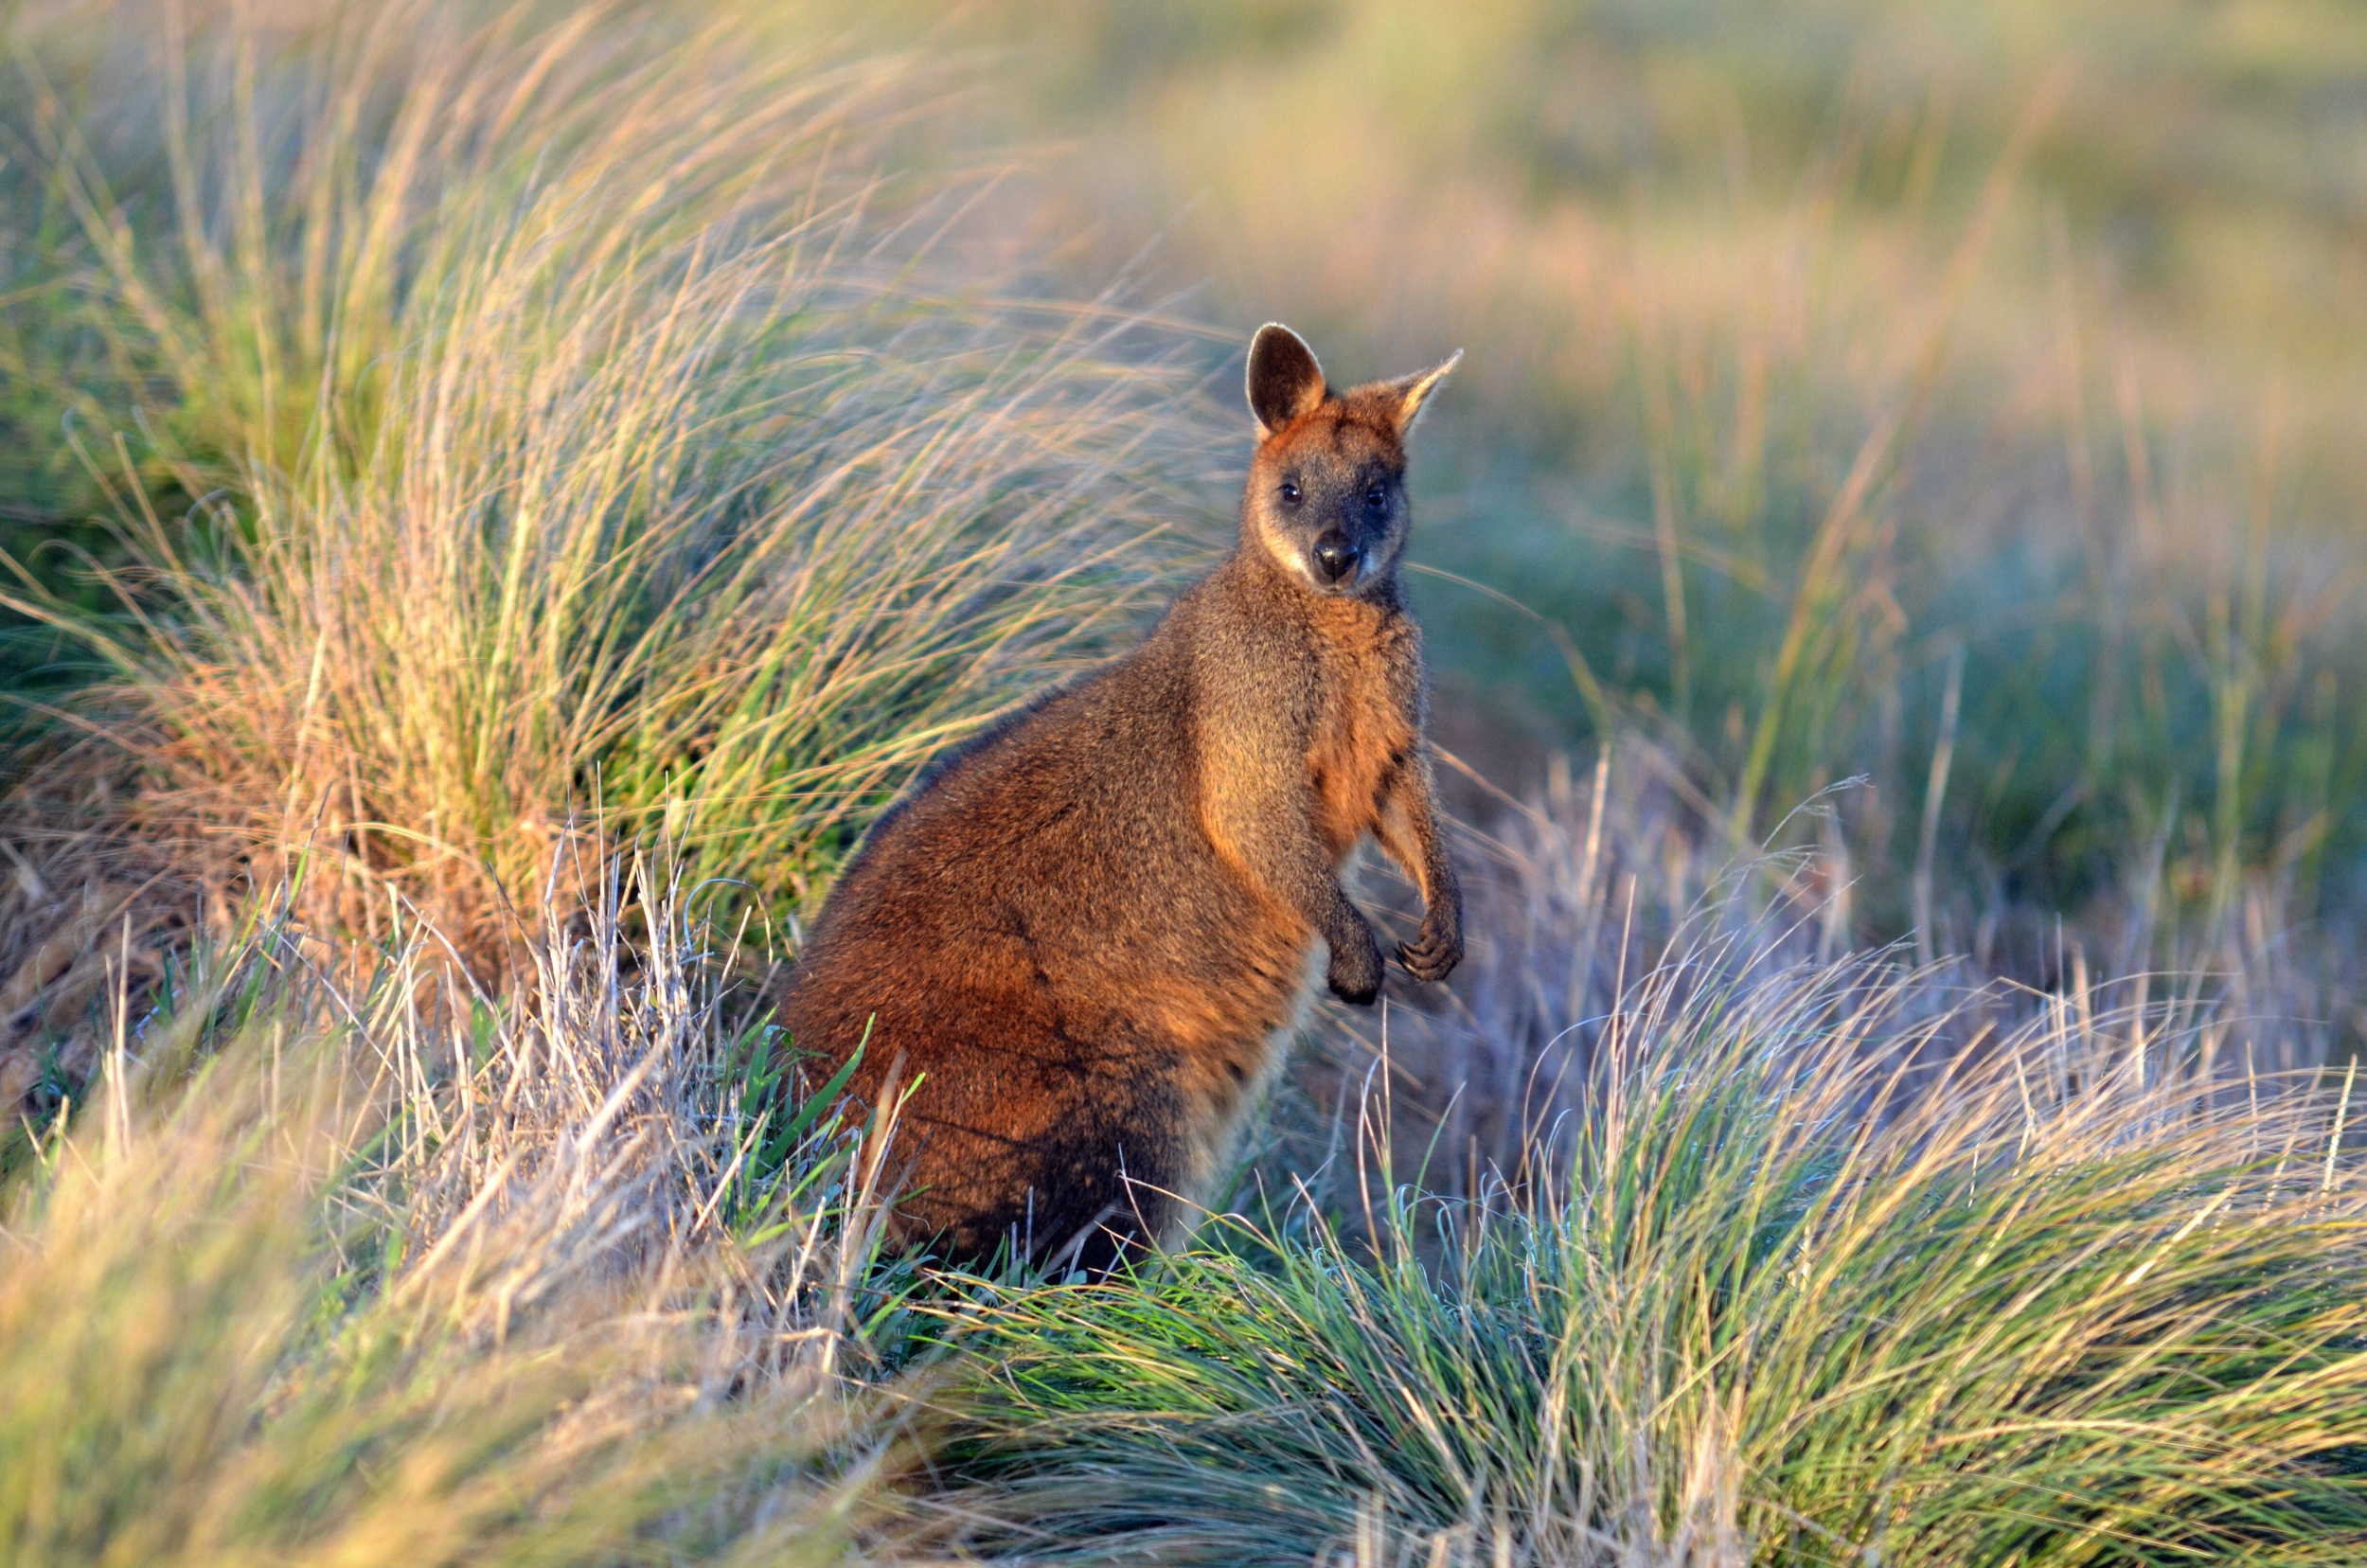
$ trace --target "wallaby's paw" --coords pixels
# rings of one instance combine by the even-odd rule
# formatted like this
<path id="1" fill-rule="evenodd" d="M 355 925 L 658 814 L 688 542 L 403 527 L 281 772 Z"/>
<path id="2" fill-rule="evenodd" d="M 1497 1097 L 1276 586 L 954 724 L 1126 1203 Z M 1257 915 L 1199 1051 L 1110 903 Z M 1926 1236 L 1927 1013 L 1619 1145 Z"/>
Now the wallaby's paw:
<path id="1" fill-rule="evenodd" d="M 1361 925 L 1356 936 L 1332 944 L 1326 975 L 1328 989 L 1343 1001 L 1361 1006 L 1371 1004 L 1379 993 L 1383 972 L 1378 943 L 1368 925 Z"/>
<path id="2" fill-rule="evenodd" d="M 1442 981 L 1457 967 L 1465 952 L 1459 923 L 1427 919 L 1413 944 L 1399 944 L 1397 951 L 1399 962 L 1415 979 L 1425 982 Z"/>

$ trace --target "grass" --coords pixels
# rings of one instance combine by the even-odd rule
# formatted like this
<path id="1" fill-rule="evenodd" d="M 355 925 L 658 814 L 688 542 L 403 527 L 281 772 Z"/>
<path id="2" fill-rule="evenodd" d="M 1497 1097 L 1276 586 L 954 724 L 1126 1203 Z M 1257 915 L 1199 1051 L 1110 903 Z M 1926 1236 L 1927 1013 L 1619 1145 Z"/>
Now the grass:
<path id="1" fill-rule="evenodd" d="M 938 263 L 978 175 L 953 173 L 916 192 L 872 172 L 917 85 L 914 69 L 805 45 L 750 49 L 753 18 L 622 10 L 603 25 L 400 7 L 372 11 L 368 27 L 166 36 L 165 190 L 119 193 L 30 62 L 38 126 L 88 259 L 60 285 L 81 297 L 143 437 L 89 455 L 118 503 L 113 615 L 92 615 L 21 564 L 8 605 L 75 638 L 107 673 L 75 694 L 76 722 L 140 772 L 148 807 L 218 836 L 233 873 L 274 883 L 299 847 L 345 870 L 304 884 L 367 935 L 395 888 L 480 954 L 509 903 L 530 904 L 571 800 L 595 799 L 626 834 L 655 829 L 746 890 L 758 914 L 793 918 L 862 820 L 918 761 L 995 707 L 1111 645 L 1190 550 L 1156 515 L 1196 474 L 1150 401 L 1172 384 L 1152 357 L 1114 351 L 1131 317 L 995 299 L 993 280 Z"/>
<path id="2" fill-rule="evenodd" d="M 1379 1060 L 1333 1155 L 1135 1276 L 1099 1287 L 1009 1279 L 927 1282 L 876 1250 L 877 1184 L 893 1146 L 764 1082 L 781 1041 L 733 1029 L 719 986 L 735 971 L 658 867 L 609 864 L 591 908 L 553 908 L 527 978 L 504 999 L 476 996 L 420 930 L 355 983 L 325 979 L 303 927 L 264 920 L 229 952 L 201 952 L 162 1012 L 126 1024 L 90 1102 L 18 1162 L 0 1272 L 0 1363 L 10 1388 L 0 1530 L 14 1561 L 942 1560 L 949 1551 L 1016 1561 L 2340 1562 L 2367 1541 L 2361 1197 L 2346 1135 L 2354 1080 L 2265 1071 L 2274 1023 L 1984 989 L 1877 954 L 1820 962 L 1792 931 L 1721 903 L 1633 964 L 1597 1034 L 1567 1110 L 1537 1105 L 1525 1160 L 1460 1197 L 1425 1164 L 1454 1151 L 1413 1129 L 1422 1165 L 1397 1163 L 1397 1062 Z M 2217 1054 L 2227 1026 L 2250 1027 L 2263 1048 Z M 1535 949 L 1571 930 L 1546 900 Z M 1562 885 L 1545 859 L 1517 874 Z"/>
<path id="3" fill-rule="evenodd" d="M 1286 1103 L 1276 1127 L 1281 1167 L 1304 1172 L 1338 1156 L 1335 1130 L 1379 1059 L 1391 1062 L 1396 1157 L 1433 1191 L 1479 1199 L 1492 1172 L 1522 1169 L 1541 1128 L 1589 1114 L 1597 1072 L 1639 986 L 1664 958 L 1703 945 L 1806 971 L 1861 960 L 1860 903 L 1875 877 L 1852 850 L 1842 789 L 1804 804 L 1783 831 L 1806 846 L 1771 856 L 1717 831 L 1719 811 L 1693 784 L 1682 760 L 1633 735 L 1599 755 L 1589 778 L 1560 775 L 1486 834 L 1467 830 L 1456 851 L 1467 871 L 1472 929 L 1486 932 L 1444 1007 L 1397 1007 L 1379 1019 L 1337 1019 L 1308 1055 L 1305 1107 Z M 2024 1023 L 2037 998 L 2062 1008 L 2082 1053 L 2109 1051 L 2107 1017 L 2157 1010 L 2176 1060 L 2216 1075 L 2236 1069 L 2283 1077 L 2342 1063 L 2348 1036 L 2337 992 L 2308 949 L 2256 901 L 2216 944 L 2166 970 L 2148 967 L 2145 954 L 2176 944 L 2142 923 L 2100 933 L 2061 922 L 2043 934 L 1977 926 L 1970 951 L 1922 958 L 1914 942 L 1895 950 L 1914 967 L 1917 1006 L 1947 1015 L 1929 1049 L 1944 1056 Z"/>
<path id="4" fill-rule="evenodd" d="M 2332 1157 L 2327 1105 L 2252 1103 L 2193 1084 L 2127 1091 L 2115 1063 L 2079 1063 L 2075 1088 L 2058 1087 L 2067 1041 L 2029 1027 L 1963 1072 L 1917 1068 L 1925 1027 L 1883 1019 L 1907 989 L 1879 971 L 1822 971 L 1686 998 L 1666 971 L 1630 998 L 1628 1047 L 1604 1060 L 1585 1122 L 1566 1126 L 1570 1175 L 1466 1202 L 1420 1197 L 1420 1171 L 1365 1169 L 1379 1256 L 1314 1209 L 1253 1225 L 1114 1289 L 1053 1289 L 978 1305 L 951 1327 L 979 1369 L 951 1452 L 976 1489 L 946 1502 L 981 1543 L 1027 1545 L 1042 1560 L 1208 1560 L 1212 1563 L 2171 1563 L 2175 1560 L 2353 1560 L 2367 1541 L 2367 1474 L 2360 1448 L 2360 1198 Z"/>
<path id="5" fill-rule="evenodd" d="M 2348 166 L 2307 155 L 2350 122 L 2351 33 L 2291 0 L 2131 28 L 2125 7 L 2006 10 L 1249 4 L 974 8 L 916 44 L 825 7 L 157 7 L 10 9 L 0 164 L 0 1557 L 11 1562 L 998 1562 L 2112 1564 L 2348 1562 L 2367 1552 L 2367 1222 L 2358 1167 L 2358 564 Z M 880 1246 L 893 1128 L 847 1120 L 749 1001 L 868 817 L 926 757 L 1005 704 L 1119 647 L 1210 546 L 1233 375 L 1199 329 L 1130 303 L 1169 269 L 1214 279 L 1196 311 L 1308 326 L 1344 378 L 1472 348 L 1456 398 L 1424 431 L 1418 585 L 1473 820 L 1457 830 L 1475 944 L 1447 992 L 1371 1016 L 1322 1010 L 1240 1184 L 1193 1244 L 1107 1285 L 937 1276 Z M 944 56 L 984 36 L 1028 47 L 964 67 Z M 1004 158 L 1013 130 L 1081 143 Z"/>
<path id="6" fill-rule="evenodd" d="M 42 1139 L 11 1189 L 0 1292 L 0 1379 L 11 1392 L 0 1426 L 0 1546 L 12 1563 L 834 1561 L 849 1506 L 870 1485 L 897 1426 L 835 1376 L 894 1351 L 903 1274 L 870 1257 L 877 1139 L 815 1117 L 783 1140 L 733 1075 L 734 1042 L 683 949 L 626 952 L 617 931 L 636 883 L 617 874 L 608 902 L 544 935 L 535 980 L 489 1008 L 413 944 L 350 990 L 314 977 L 296 934 L 271 922 L 202 964 L 169 1009 L 126 1036 L 85 1114 Z M 677 890 L 667 890 L 634 925 L 682 935 Z M 761 1182 L 742 1179 L 746 1151 L 764 1144 L 776 1157 Z"/>
<path id="7" fill-rule="evenodd" d="M 2045 1009 L 1969 1056 L 1934 1051 L 1962 1021 L 1921 977 L 1877 961 L 1735 973 L 1735 950 L 1676 956 L 1623 996 L 1575 1115 L 1552 1123 L 1520 1180 L 1468 1198 L 1428 1196 L 1428 1171 L 1390 1167 L 1384 1143 L 1360 1150 L 1344 1205 L 1302 1188 L 1261 1221 L 1221 1221 L 1214 1241 L 1116 1286 L 981 1294 L 943 1316 L 975 1370 L 945 1441 L 961 1487 L 938 1504 L 972 1545 L 1037 1560 L 1301 1563 L 1834 1563 L 2344 1562 L 2367 1547 L 2367 1343 L 2357 1292 L 2366 1213 L 2332 1104 L 2276 1080 L 2195 1078 L 2157 1017 L 2106 1018 L 2090 1046 L 2061 1009 Z"/>
<path id="8" fill-rule="evenodd" d="M 1491 934 L 1450 1009 L 1396 1015 L 1309 1060 L 1267 1158 L 1193 1248 L 1110 1289 L 976 1290 L 939 1327 L 970 1369 L 941 1418 L 950 1489 L 910 1511 L 910 1539 L 1033 1561 L 2007 1563 L 2348 1560 L 2365 1529 L 2355 1073 L 2330 1072 L 2273 951 L 2232 975 L 2124 973 L 2068 950 L 2049 991 L 1989 979 L 1967 960 L 1858 950 L 1848 936 L 1846 859 L 1810 853 L 1736 864 L 1682 832 L 1682 769 L 1635 741 L 1586 781 L 1565 781 L 1489 844 L 1470 844 L 1472 927 Z"/>

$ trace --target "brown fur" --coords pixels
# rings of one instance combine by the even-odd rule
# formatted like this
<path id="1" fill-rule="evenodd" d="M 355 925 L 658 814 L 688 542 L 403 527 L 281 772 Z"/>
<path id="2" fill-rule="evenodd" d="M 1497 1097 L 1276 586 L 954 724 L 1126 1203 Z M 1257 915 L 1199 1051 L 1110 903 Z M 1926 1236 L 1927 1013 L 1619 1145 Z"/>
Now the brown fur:
<path id="1" fill-rule="evenodd" d="M 1225 1160 L 1242 1114 L 1277 1064 L 1320 943 L 1333 992 L 1368 1004 L 1383 979 L 1375 934 L 1338 879 L 1368 833 L 1420 884 L 1427 916 L 1399 960 L 1417 979 L 1442 979 L 1461 955 L 1461 899 L 1434 819 L 1419 631 L 1402 604 L 1397 571 L 1407 528 L 1404 438 L 1422 402 L 1450 367 L 1333 395 L 1297 337 L 1270 325 L 1252 347 L 1248 386 L 1259 425 L 1236 551 L 1177 602 L 1141 648 L 1006 721 L 933 769 L 873 829 L 840 880 L 791 982 L 782 1014 L 796 1047 L 839 1063 L 870 1033 L 853 1092 L 876 1100 L 892 1073 L 918 1083 L 902 1114 L 899 1143 L 911 1168 L 896 1220 L 902 1239 L 970 1260 L 1003 1245 L 1103 1268 L 1131 1243 L 1173 1237 Z"/>

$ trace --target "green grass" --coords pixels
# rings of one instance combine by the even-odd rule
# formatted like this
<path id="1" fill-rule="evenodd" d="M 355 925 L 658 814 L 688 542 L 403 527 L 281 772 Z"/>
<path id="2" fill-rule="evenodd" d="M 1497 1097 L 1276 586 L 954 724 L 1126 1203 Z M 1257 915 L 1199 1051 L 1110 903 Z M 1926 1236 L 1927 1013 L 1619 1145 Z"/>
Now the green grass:
<path id="1" fill-rule="evenodd" d="M 45 96 L 35 113 L 87 258 L 56 288 L 106 347 L 111 380 L 71 391 L 138 432 L 89 455 L 119 509 L 106 615 L 20 564 L 8 606 L 70 634 L 108 673 L 74 697 L 75 719 L 142 776 L 150 811 L 182 820 L 266 883 L 299 847 L 326 853 L 348 874 L 308 881 L 357 932 L 376 932 L 391 887 L 486 947 L 507 903 L 530 905 L 574 801 L 595 801 L 624 834 L 656 829 L 775 918 L 796 913 L 862 821 L 918 762 L 984 715 L 1122 637 L 1194 548 L 1170 522 L 1199 469 L 1188 428 L 1152 410 L 1173 380 L 1139 349 L 1114 350 L 1126 315 L 999 299 L 1000 281 L 947 234 L 984 171 L 901 182 L 875 172 L 912 97 L 927 90 L 916 68 L 769 37 L 756 17 L 626 9 L 597 27 L 529 14 L 393 7 L 279 36 L 258 29 L 164 40 L 179 83 L 162 110 L 167 188 L 127 195 Z"/>
<path id="2" fill-rule="evenodd" d="M 779 1105 L 748 1102 L 695 953 L 621 947 L 622 882 L 580 945 L 553 927 L 536 980 L 489 1010 L 418 946 L 393 951 L 348 987 L 308 974 L 298 934 L 276 922 L 201 960 L 167 1012 L 137 1022 L 80 1115 L 43 1137 L 9 1188 L 0 1319 L 0 1551 L 12 1564 L 830 1561 L 898 1428 L 841 1370 L 876 1370 L 897 1348 L 908 1273 L 871 1256 L 878 1139 L 813 1114 L 776 1133 Z M 633 924 L 682 933 L 677 888 Z M 760 1147 L 771 1168 L 751 1180 L 745 1156 Z"/>
<path id="3" fill-rule="evenodd" d="M 424 931 L 338 982 L 308 961 L 304 928 L 265 920 L 233 949 L 201 951 L 161 1012 L 129 1020 L 87 1104 L 16 1163 L 0 1260 L 0 1535 L 12 1561 L 931 1561 L 960 1551 L 1013 1561 L 1829 1563 L 2346 1562 L 2367 1543 L 2367 1218 L 2353 1144 L 2354 1078 L 2254 1071 L 2217 1010 L 1978 991 L 1879 955 L 1820 963 L 1785 926 L 1709 908 L 1728 935 L 1653 945 L 1603 1015 L 1574 1112 L 1538 1117 L 1527 1161 L 1461 1197 L 1391 1149 L 1397 1065 L 1380 1062 L 1325 1162 L 1131 1277 L 1097 1287 L 1009 1278 L 928 1283 L 877 1249 L 879 1184 L 894 1145 L 770 1084 L 781 1041 L 727 1027 L 727 962 L 661 870 L 610 865 L 591 908 L 554 908 L 527 975 L 502 1000 L 478 997 Z"/>
<path id="4" fill-rule="evenodd" d="M 981 1550 L 1021 1548 L 1029 1560 L 1268 1563 L 1962 1563 L 2351 1562 L 2367 1545 L 2367 1319 L 2359 1304 L 2367 1211 L 2330 1105 L 2284 1083 L 2202 1082 L 2177 1072 L 2178 1042 L 2159 1019 L 2111 1018 L 2096 1049 L 2053 1010 L 1954 1064 L 1932 1059 L 1960 1021 L 1919 982 L 1878 963 L 1786 970 L 1735 983 L 1717 955 L 1670 964 L 1624 998 L 1576 1117 L 1555 1128 L 1533 1183 L 1463 1201 L 1424 1197 L 1423 1175 L 1362 1149 L 1340 1221 L 1304 1193 L 1260 1223 L 1219 1221 L 1212 1242 L 1117 1286 L 994 1293 L 946 1313 L 947 1334 L 976 1368 L 945 1438 L 959 1487 L 941 1506 Z"/>

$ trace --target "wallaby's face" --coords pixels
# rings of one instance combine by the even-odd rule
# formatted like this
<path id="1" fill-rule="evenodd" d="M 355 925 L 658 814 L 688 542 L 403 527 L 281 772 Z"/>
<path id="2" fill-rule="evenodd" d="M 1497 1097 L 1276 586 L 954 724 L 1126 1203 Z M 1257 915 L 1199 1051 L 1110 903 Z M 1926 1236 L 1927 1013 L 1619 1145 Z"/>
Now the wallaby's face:
<path id="1" fill-rule="evenodd" d="M 1317 594 L 1353 596 L 1390 580 L 1403 553 L 1410 517 L 1405 489 L 1405 440 L 1424 402 L 1458 361 L 1460 353 L 1432 370 L 1332 393 L 1311 350 L 1288 328 L 1269 323 L 1254 338 L 1248 361 L 1247 392 L 1260 433 L 1244 499 L 1244 535 L 1262 547 L 1291 576 Z"/>

